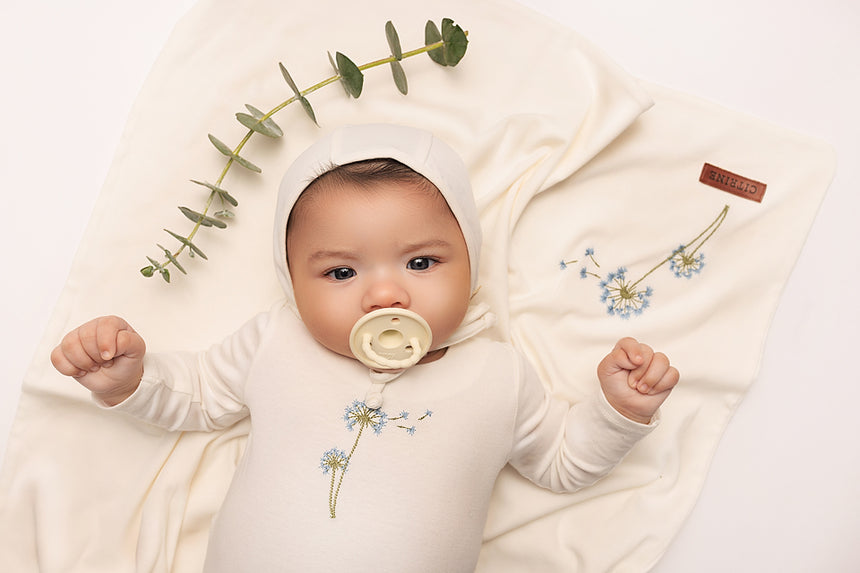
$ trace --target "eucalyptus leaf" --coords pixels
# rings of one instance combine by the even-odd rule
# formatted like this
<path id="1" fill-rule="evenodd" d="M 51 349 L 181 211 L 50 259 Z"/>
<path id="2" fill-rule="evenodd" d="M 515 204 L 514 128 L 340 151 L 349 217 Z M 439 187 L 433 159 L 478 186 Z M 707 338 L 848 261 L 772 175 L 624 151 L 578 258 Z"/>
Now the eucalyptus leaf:
<path id="1" fill-rule="evenodd" d="M 301 102 L 302 107 L 305 112 L 315 124 L 319 127 L 319 125 L 316 119 L 314 111 L 309 101 L 306 97 L 301 97 L 299 101 Z"/>
<path id="2" fill-rule="evenodd" d="M 261 122 L 270 132 L 275 134 L 275 137 L 283 137 L 283 131 L 271 117 L 267 117 L 267 114 L 253 106 L 249 104 L 245 104 L 247 109 L 249 110 L 254 118 L 261 121 Z"/>
<path id="3" fill-rule="evenodd" d="M 176 268 L 183 273 L 187 275 L 187 272 L 173 255 L 168 251 L 165 255 Z"/>
<path id="4" fill-rule="evenodd" d="M 225 209 L 215 213 L 215 216 L 218 217 L 226 218 L 230 219 L 235 217 L 235 215 L 232 211 Z"/>
<path id="5" fill-rule="evenodd" d="M 210 217 L 183 206 L 179 206 L 179 209 L 188 219 L 205 227 L 215 227 L 223 229 L 227 227 L 226 223 L 218 219 Z"/>
<path id="6" fill-rule="evenodd" d="M 245 168 L 251 171 L 258 173 L 262 172 L 261 168 L 252 163 L 246 159 L 236 154 L 234 154 L 230 157 L 240 165 Z"/>
<path id="7" fill-rule="evenodd" d="M 223 201 L 228 203 L 235 207 L 238 206 L 238 201 L 225 190 L 221 189 L 221 190 L 216 191 L 221 199 Z"/>
<path id="8" fill-rule="evenodd" d="M 234 207 L 238 206 L 238 201 L 232 196 L 224 189 L 216 185 L 206 182 L 194 180 L 189 180 L 194 183 L 205 187 L 218 194 L 221 199 L 226 202 L 230 203 Z"/>
<path id="9" fill-rule="evenodd" d="M 392 56 L 395 57 L 398 62 L 402 59 L 402 49 L 398 34 L 392 22 L 390 20 L 386 22 L 385 27 L 386 36 L 391 53 Z"/>
<path id="10" fill-rule="evenodd" d="M 442 41 L 442 36 L 436 24 L 432 20 L 428 20 L 425 26 L 425 47 Z M 445 66 L 446 62 L 444 54 L 444 48 L 439 48 L 427 52 L 428 56 L 436 63 Z"/>
<path id="11" fill-rule="evenodd" d="M 225 144 L 209 133 L 209 139 L 218 150 L 223 154 L 229 157 L 244 167 L 252 171 L 260 173 L 261 169 L 249 161 L 241 157 L 235 153 Z"/>
<path id="12" fill-rule="evenodd" d="M 147 266 L 140 269 L 140 273 L 145 277 L 149 278 L 153 276 L 155 271 L 155 270 L 154 266 L 150 265 L 151 266 Z"/>
<path id="13" fill-rule="evenodd" d="M 403 95 L 407 95 L 408 91 L 408 85 L 406 75 L 400 61 L 392 61 L 390 64 L 393 77 L 396 87 Z"/>
<path id="14" fill-rule="evenodd" d="M 162 229 L 172 236 L 181 243 L 190 249 L 191 251 L 205 260 L 208 260 L 208 257 L 204 254 L 202 250 L 192 243 L 189 239 L 171 231 L 167 229 Z"/>
<path id="15" fill-rule="evenodd" d="M 267 137 L 274 138 L 278 138 L 283 136 L 283 132 L 273 121 L 274 128 L 269 124 L 270 120 L 260 121 L 259 119 L 245 113 L 240 112 L 235 114 L 237 119 L 241 124 L 250 129 Z"/>
<path id="16" fill-rule="evenodd" d="M 212 191 L 218 192 L 219 191 L 224 190 L 219 187 L 213 184 L 204 181 L 200 181 L 192 179 L 190 181 L 198 185 L 204 186 Z"/>
<path id="17" fill-rule="evenodd" d="M 190 220 L 195 223 L 199 223 L 202 227 L 209 227 L 213 225 L 205 220 L 205 216 L 189 208 L 182 206 L 178 206 L 179 210 Z"/>
<path id="18" fill-rule="evenodd" d="M 362 72 L 355 63 L 346 56 L 340 52 L 336 52 L 336 58 L 337 66 L 344 85 L 351 96 L 357 98 L 362 94 L 364 76 Z"/>
<path id="19" fill-rule="evenodd" d="M 249 104 L 245 104 L 246 109 L 248 110 L 255 119 L 262 119 L 266 114 L 261 110 Z"/>
<path id="20" fill-rule="evenodd" d="M 284 78 L 287 83 L 294 93 L 297 98 L 301 98 L 301 94 L 296 84 L 289 73 L 284 65 L 279 61 L 279 67 Z"/>
<path id="21" fill-rule="evenodd" d="M 336 76 L 340 78 L 340 84 L 343 89 L 348 96 L 353 97 L 346 82 L 343 78 L 341 73 L 339 69 L 331 52 L 327 52 L 328 58 L 331 65 L 336 75 Z"/>
<path id="22" fill-rule="evenodd" d="M 170 282 L 170 275 L 168 269 L 165 268 L 159 263 L 150 257 L 147 256 L 147 259 L 151 262 L 153 266 L 155 271 L 159 272 L 163 279 L 168 283 Z"/>
<path id="23" fill-rule="evenodd" d="M 184 274 L 188 275 L 186 271 L 171 252 L 170 250 L 166 248 L 159 244 L 160 245 L 156 245 L 161 248 L 164 252 L 164 256 L 179 270 Z"/>
<path id="24" fill-rule="evenodd" d="M 233 151 L 224 143 L 212 134 L 208 134 L 208 137 L 211 143 L 215 146 L 218 151 L 227 156 L 230 157 L 233 155 Z"/>
<path id="25" fill-rule="evenodd" d="M 445 56 L 445 64 L 452 67 L 457 65 L 466 53 L 468 43 L 468 39 L 465 33 L 460 26 L 456 24 L 449 18 L 444 18 L 442 22 L 442 37 L 445 42 L 444 54 Z"/>

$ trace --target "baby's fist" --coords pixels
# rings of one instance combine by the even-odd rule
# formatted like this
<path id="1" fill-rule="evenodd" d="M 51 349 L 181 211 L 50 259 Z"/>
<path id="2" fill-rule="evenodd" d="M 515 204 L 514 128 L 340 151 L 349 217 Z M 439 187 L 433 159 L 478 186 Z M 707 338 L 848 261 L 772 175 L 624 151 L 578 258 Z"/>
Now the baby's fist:
<path id="1" fill-rule="evenodd" d="M 94 319 L 69 332 L 51 354 L 52 365 L 62 374 L 73 377 L 82 385 L 88 389 L 99 399 L 109 405 L 117 404 L 132 394 L 139 384 L 143 371 L 143 358 L 146 346 L 143 340 L 125 320 L 114 316 L 107 316 Z"/>
<path id="2" fill-rule="evenodd" d="M 648 346 L 628 337 L 618 341 L 615 347 L 601 362 L 598 367 L 598 376 L 604 394 L 609 402 L 619 413 L 634 421 L 647 424 L 678 382 L 680 376 L 678 370 L 670 365 L 669 359 L 662 353 L 656 353 Z"/>

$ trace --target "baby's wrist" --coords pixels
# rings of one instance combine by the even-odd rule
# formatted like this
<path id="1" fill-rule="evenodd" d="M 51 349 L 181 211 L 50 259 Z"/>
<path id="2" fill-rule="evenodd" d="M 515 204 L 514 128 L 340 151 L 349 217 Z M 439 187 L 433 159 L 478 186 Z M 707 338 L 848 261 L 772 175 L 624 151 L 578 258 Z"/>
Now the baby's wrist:
<path id="1" fill-rule="evenodd" d="M 144 372 L 143 364 L 141 364 L 138 375 L 132 383 L 119 385 L 109 391 L 101 393 L 97 393 L 93 392 L 93 397 L 106 406 L 111 407 L 115 406 L 125 401 L 136 392 L 142 380 Z"/>
<path id="2" fill-rule="evenodd" d="M 654 412 L 647 415 L 645 415 L 640 412 L 636 412 L 619 404 L 609 396 L 606 396 L 607 401 L 612 408 L 621 415 L 634 422 L 645 425 L 649 425 L 652 421 L 654 416 Z"/>
<path id="3" fill-rule="evenodd" d="M 653 414 L 646 417 L 632 412 L 626 411 L 623 409 L 613 406 L 619 413 L 628 419 L 635 422 L 645 425 L 649 425 L 653 418 Z"/>
<path id="4" fill-rule="evenodd" d="M 115 406 L 123 402 L 131 396 L 136 390 L 139 384 L 134 386 L 134 388 L 124 389 L 121 391 L 115 391 L 107 393 L 103 393 L 99 394 L 93 393 L 95 399 L 106 406 L 111 407 Z"/>

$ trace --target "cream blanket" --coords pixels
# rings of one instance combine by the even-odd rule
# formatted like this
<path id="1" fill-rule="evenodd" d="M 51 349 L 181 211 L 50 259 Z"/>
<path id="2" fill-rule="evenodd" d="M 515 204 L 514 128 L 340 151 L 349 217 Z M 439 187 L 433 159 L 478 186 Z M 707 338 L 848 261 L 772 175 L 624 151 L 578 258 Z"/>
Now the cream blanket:
<path id="1" fill-rule="evenodd" d="M 358 7 L 327 0 L 304 6 L 300 23 L 281 2 L 254 0 L 237 13 L 229 3 L 204 0 L 178 25 L 140 95 L 67 284 L 39 351 L 46 358 L 29 369 L 0 481 L 0 560 L 10 571 L 199 571 L 208 529 L 242 447 L 245 425 L 217 434 L 171 434 L 96 410 L 86 393 L 51 370 L 46 354 L 66 330 L 99 313 L 124 315 L 143 334 L 152 350 L 203 348 L 279 298 L 279 287 L 271 269 L 270 224 L 277 182 L 289 161 L 319 135 L 345 122 L 394 121 L 432 130 L 462 153 L 472 173 L 485 233 L 481 295 L 501 317 L 494 334 L 522 347 L 554 390 L 574 400 L 594 391 L 593 367 L 617 337 L 630 333 L 666 350 L 683 373 L 683 381 L 664 408 L 662 426 L 639 446 L 610 477 L 575 495 L 556 495 L 537 489 L 508 471 L 500 477 L 485 534 L 481 571 L 642 571 L 657 561 L 693 504 L 718 439 L 738 401 L 755 376 L 769 319 L 833 171 L 833 157 L 828 147 L 736 113 L 632 79 L 571 31 L 504 0 L 463 3 L 446 0 L 426 7 L 380 0 Z M 384 70 L 369 71 L 362 98 L 351 101 L 335 86 L 310 96 L 322 128 L 310 124 L 295 105 L 278 116 L 288 135 L 278 143 L 253 139 L 246 154 L 264 169 L 261 177 L 233 170 L 225 183 L 241 202 L 230 230 L 208 233 L 198 241 L 211 260 L 188 262 L 189 278 L 175 274 L 172 286 L 139 277 L 138 270 L 166 239 L 161 227 L 183 227 L 176 204 L 198 205 L 201 191 L 186 180 L 216 177 L 224 162 L 204 136 L 209 132 L 233 144 L 245 131 L 232 117 L 246 102 L 267 109 L 290 95 L 275 65 L 282 60 L 302 88 L 330 74 L 325 51 L 342 51 L 359 63 L 387 55 L 382 25 L 392 19 L 406 49 L 422 43 L 424 21 L 451 17 L 469 31 L 470 49 L 458 68 L 442 69 L 425 58 L 405 61 L 411 93 L 401 97 Z M 705 162 L 768 186 L 761 204 L 699 183 Z"/>

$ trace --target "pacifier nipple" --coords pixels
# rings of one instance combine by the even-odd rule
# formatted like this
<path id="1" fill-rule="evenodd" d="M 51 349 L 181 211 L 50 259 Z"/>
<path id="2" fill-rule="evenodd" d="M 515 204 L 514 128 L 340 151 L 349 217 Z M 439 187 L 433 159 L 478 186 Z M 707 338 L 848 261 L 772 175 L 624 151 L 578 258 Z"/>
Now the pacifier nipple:
<path id="1" fill-rule="evenodd" d="M 357 359 L 370 368 L 380 370 L 403 369 L 415 365 L 429 350 L 432 340 L 432 333 L 428 324 L 419 314 L 408 310 L 397 308 L 383 308 L 369 313 L 360 318 L 353 327 L 349 338 L 350 350 Z"/>

